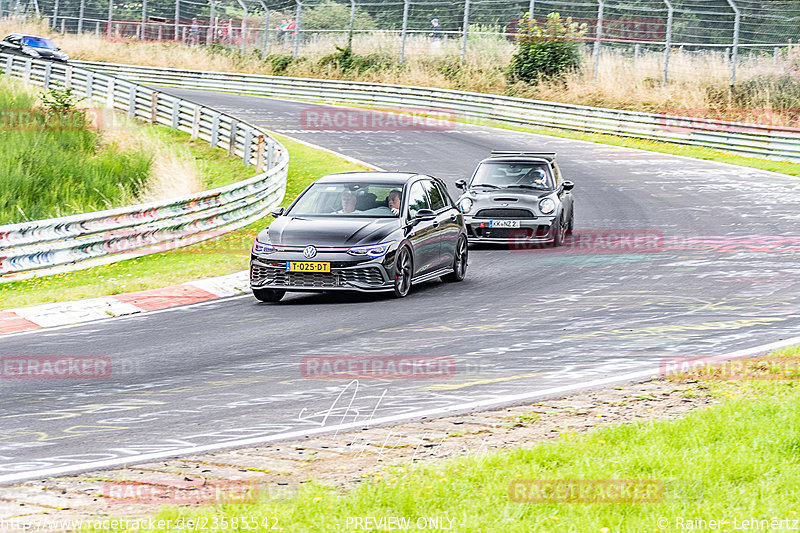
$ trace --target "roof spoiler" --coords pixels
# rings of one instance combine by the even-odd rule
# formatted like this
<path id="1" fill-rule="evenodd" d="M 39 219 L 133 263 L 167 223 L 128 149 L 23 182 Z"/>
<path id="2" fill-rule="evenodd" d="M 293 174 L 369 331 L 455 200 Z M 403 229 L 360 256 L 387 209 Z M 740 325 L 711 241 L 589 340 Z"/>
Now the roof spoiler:
<path id="1" fill-rule="evenodd" d="M 489 157 L 505 157 L 514 156 L 533 157 L 537 157 L 545 159 L 551 162 L 555 160 L 556 156 L 556 152 L 544 152 L 522 151 L 492 151 Z"/>

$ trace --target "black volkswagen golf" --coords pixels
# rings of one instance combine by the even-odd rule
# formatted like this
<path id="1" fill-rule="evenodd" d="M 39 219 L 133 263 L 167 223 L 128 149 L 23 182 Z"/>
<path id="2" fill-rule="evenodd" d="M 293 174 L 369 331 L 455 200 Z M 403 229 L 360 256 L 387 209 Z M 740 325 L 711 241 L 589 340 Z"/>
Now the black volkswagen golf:
<path id="1" fill-rule="evenodd" d="M 468 250 L 464 219 L 448 194 L 445 184 L 437 178 L 411 173 L 361 172 L 329 175 L 319 179 L 302 192 L 287 209 L 280 208 L 272 213 L 276 218 L 269 227 L 258 234 L 252 249 L 250 265 L 250 284 L 256 299 L 266 302 L 277 302 L 289 291 L 322 291 L 345 290 L 368 292 L 385 291 L 400 297 L 406 296 L 413 284 L 441 277 L 444 281 L 462 281 L 466 274 Z"/>

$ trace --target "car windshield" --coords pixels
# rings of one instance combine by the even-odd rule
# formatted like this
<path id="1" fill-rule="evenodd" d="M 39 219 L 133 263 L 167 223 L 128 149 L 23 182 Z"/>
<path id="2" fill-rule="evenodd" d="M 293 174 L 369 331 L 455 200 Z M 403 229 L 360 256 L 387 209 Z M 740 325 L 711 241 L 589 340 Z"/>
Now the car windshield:
<path id="1" fill-rule="evenodd" d="M 547 164 L 539 162 L 522 162 L 518 163 L 498 162 L 484 162 L 477 168 L 471 184 L 472 187 L 484 186 L 488 188 L 527 188 L 541 190 L 553 190 L 553 182 Z"/>
<path id="2" fill-rule="evenodd" d="M 25 46 L 35 48 L 52 49 L 54 50 L 56 48 L 53 42 L 47 38 L 33 37 L 22 37 L 22 45 Z"/>
<path id="3" fill-rule="evenodd" d="M 398 198 L 402 198 L 402 185 L 396 184 L 348 183 L 317 183 L 310 187 L 290 210 L 287 214 L 293 216 L 321 216 L 397 217 L 390 208 L 395 205 L 400 205 Z"/>

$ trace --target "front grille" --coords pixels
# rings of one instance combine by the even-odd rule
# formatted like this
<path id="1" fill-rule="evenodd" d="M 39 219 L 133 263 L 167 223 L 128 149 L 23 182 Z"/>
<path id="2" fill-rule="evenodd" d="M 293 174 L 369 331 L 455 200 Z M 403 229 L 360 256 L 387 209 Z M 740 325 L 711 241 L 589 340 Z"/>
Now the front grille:
<path id="1" fill-rule="evenodd" d="M 495 208 L 491 209 L 482 209 L 475 214 L 475 218 L 507 219 L 529 219 L 536 218 L 531 211 L 524 209 L 514 209 Z"/>
<path id="2" fill-rule="evenodd" d="M 380 270 L 374 267 L 351 270 L 344 270 L 340 272 L 343 281 L 369 285 L 379 286 L 383 284 L 384 280 Z"/>
<path id="3" fill-rule="evenodd" d="M 307 272 L 287 272 L 285 268 L 265 267 L 258 265 L 252 265 L 249 278 L 254 286 L 269 285 L 276 285 L 288 287 L 329 288 L 343 287 L 346 282 L 354 282 L 362 285 L 377 286 L 383 285 L 384 280 L 380 270 L 375 267 L 347 270 L 335 270 L 329 273 L 319 272 L 315 273 Z"/>

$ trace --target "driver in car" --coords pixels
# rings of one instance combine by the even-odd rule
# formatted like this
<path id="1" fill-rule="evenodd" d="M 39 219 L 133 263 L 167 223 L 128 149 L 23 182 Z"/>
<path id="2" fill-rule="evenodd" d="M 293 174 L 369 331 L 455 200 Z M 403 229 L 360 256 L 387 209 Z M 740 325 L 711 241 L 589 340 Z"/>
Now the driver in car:
<path id="1" fill-rule="evenodd" d="M 342 209 L 336 212 L 336 214 L 340 214 L 353 213 L 355 210 L 357 199 L 354 193 L 346 189 L 342 194 L 341 201 Z"/>

